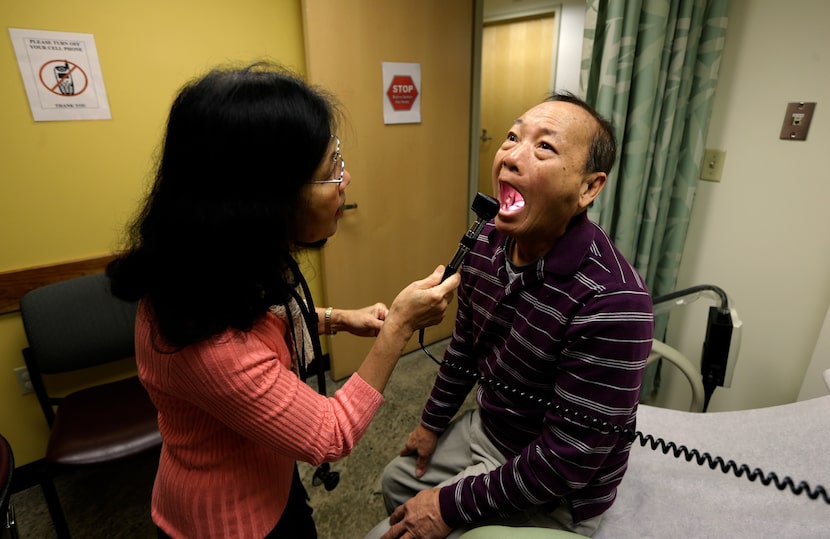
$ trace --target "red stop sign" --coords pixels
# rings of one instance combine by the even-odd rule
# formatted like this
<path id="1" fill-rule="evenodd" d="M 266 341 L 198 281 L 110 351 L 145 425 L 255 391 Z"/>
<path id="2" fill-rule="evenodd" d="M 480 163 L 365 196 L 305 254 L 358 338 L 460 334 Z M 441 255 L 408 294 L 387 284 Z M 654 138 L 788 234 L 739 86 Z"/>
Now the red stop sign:
<path id="1" fill-rule="evenodd" d="M 387 95 L 394 110 L 399 111 L 407 111 L 411 109 L 418 94 L 417 88 L 411 76 L 407 75 L 395 75 L 393 78 L 387 91 Z"/>

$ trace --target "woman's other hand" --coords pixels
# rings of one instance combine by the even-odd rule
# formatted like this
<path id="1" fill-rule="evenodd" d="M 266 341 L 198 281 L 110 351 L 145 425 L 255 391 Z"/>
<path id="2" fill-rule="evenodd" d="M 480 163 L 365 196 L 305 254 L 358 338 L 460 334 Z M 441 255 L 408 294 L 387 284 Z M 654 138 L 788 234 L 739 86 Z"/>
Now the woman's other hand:
<path id="1" fill-rule="evenodd" d="M 359 309 L 347 310 L 333 310 L 332 317 L 332 329 L 335 331 L 346 331 L 358 336 L 369 337 L 377 336 L 390 309 L 384 304 L 379 302 L 373 305 Z"/>

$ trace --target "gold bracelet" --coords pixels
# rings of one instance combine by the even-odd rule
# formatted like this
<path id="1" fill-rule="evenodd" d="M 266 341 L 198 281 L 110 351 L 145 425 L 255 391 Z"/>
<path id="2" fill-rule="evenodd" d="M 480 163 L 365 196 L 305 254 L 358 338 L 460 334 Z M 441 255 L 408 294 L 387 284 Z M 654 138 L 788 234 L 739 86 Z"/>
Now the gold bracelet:
<path id="1" fill-rule="evenodd" d="M 324 320 L 324 330 L 325 334 L 330 335 L 335 335 L 337 332 L 332 330 L 331 317 L 333 309 L 332 307 L 328 307 L 325 311 Z"/>

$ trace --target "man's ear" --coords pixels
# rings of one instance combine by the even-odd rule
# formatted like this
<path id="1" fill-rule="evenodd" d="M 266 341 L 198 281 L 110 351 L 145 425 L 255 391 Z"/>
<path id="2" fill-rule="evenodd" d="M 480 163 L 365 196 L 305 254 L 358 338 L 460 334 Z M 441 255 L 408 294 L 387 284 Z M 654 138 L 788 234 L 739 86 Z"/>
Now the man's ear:
<path id="1" fill-rule="evenodd" d="M 583 208 L 587 208 L 599 194 L 603 188 L 607 180 L 607 174 L 603 172 L 597 172 L 588 176 L 583 180 L 582 187 L 580 194 L 580 206 Z"/>

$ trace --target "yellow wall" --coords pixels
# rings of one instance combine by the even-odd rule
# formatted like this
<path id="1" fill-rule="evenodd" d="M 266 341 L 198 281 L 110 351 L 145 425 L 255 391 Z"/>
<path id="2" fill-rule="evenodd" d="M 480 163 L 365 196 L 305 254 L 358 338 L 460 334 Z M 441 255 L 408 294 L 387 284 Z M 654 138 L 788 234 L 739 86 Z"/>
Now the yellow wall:
<path id="1" fill-rule="evenodd" d="M 122 231 L 146 191 L 170 102 L 181 84 L 216 64 L 272 58 L 304 73 L 304 57 L 300 0 L 175 0 L 147 0 L 127 3 L 108 0 L 82 0 L 64 3 L 53 0 L 3 0 L 0 4 L 0 69 L 4 74 L 4 83 L 0 85 L 0 271 L 103 255 L 118 248 Z M 106 121 L 33 122 L 8 31 L 8 27 L 93 34 L 113 117 Z M 0 315 L 0 432 L 11 441 L 18 466 L 43 457 L 48 432 L 34 394 L 21 396 L 11 369 L 24 365 L 20 351 L 26 343 L 19 315 Z M 304 264 L 314 294 L 320 298 L 319 257 L 311 253 Z"/>

